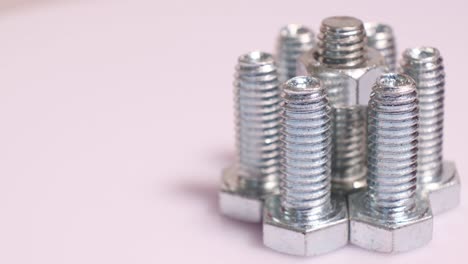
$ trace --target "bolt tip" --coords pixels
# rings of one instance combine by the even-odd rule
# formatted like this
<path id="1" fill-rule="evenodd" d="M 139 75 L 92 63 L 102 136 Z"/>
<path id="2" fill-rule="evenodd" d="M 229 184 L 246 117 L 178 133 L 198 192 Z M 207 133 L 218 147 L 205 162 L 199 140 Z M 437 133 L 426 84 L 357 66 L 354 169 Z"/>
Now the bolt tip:
<path id="1" fill-rule="evenodd" d="M 306 93 L 315 92 L 322 89 L 322 85 L 321 81 L 317 78 L 309 76 L 299 76 L 291 79 L 286 82 L 283 87 L 285 91 L 286 90 L 293 93 Z"/>
<path id="2" fill-rule="evenodd" d="M 405 59 L 416 61 L 427 62 L 435 61 L 440 57 L 440 53 L 438 49 L 433 47 L 428 47 L 422 46 L 424 47 L 418 47 L 414 48 L 406 49 L 403 56 L 405 57 Z"/>
<path id="3" fill-rule="evenodd" d="M 307 35 L 313 35 L 312 30 L 301 24 L 289 24 L 285 26 L 280 30 L 280 35 L 283 37 L 287 38 L 296 37 Z"/>
<path id="4" fill-rule="evenodd" d="M 389 25 L 383 23 L 373 22 L 368 22 L 364 24 L 365 29 L 368 36 L 373 36 L 381 34 L 393 34 L 393 30 L 392 29 Z"/>
<path id="5" fill-rule="evenodd" d="M 376 84 L 373 89 L 380 91 L 384 93 L 402 93 L 411 92 L 416 90 L 416 86 L 414 80 L 406 74 L 392 73 L 387 73 L 381 75 L 377 80 Z"/>
<path id="6" fill-rule="evenodd" d="M 253 51 L 248 53 L 247 53 L 239 57 L 239 62 L 249 64 L 259 64 L 274 63 L 274 59 L 272 55 L 268 53 L 260 51 Z"/>
<path id="7" fill-rule="evenodd" d="M 334 17 L 329 17 L 323 20 L 322 22 L 322 26 L 323 26 L 330 29 L 331 30 L 353 30 L 360 29 L 364 27 L 362 21 L 356 18 L 348 16 L 332 16 Z"/>

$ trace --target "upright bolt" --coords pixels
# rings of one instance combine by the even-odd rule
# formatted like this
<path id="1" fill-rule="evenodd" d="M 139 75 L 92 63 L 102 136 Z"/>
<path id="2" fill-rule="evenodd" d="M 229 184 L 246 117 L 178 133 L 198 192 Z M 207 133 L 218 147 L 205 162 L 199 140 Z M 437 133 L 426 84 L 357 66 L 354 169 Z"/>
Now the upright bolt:
<path id="1" fill-rule="evenodd" d="M 369 46 L 379 51 L 384 58 L 390 72 L 394 72 L 396 69 L 397 54 L 396 47 L 396 43 L 393 31 L 393 29 L 388 25 L 380 23 L 365 23 L 365 27 Z"/>
<path id="2" fill-rule="evenodd" d="M 363 22 L 353 17 L 329 17 L 322 21 L 317 47 L 300 58 L 300 72 L 304 72 L 310 75 L 320 77 L 327 91 L 333 111 L 333 121 L 334 127 L 333 131 L 332 180 L 334 189 L 341 192 L 350 192 L 365 187 L 366 163 L 365 111 L 372 85 L 376 78 L 387 69 L 382 56 L 374 49 L 367 47 L 366 33 Z"/>
<path id="3" fill-rule="evenodd" d="M 419 111 L 420 118 L 418 164 L 418 179 L 423 190 L 428 191 L 432 209 L 434 214 L 440 213 L 453 208 L 459 204 L 460 198 L 460 181 L 454 162 L 443 161 L 443 134 L 444 112 L 445 76 L 443 61 L 440 52 L 436 48 L 428 47 L 419 47 L 406 50 L 403 55 L 402 65 L 402 71 L 413 78 L 416 82 L 419 96 Z"/>
<path id="4" fill-rule="evenodd" d="M 235 93 L 237 161 L 235 165 L 225 170 L 223 174 L 223 181 L 220 193 L 220 206 L 222 214 L 241 220 L 252 222 L 261 222 L 263 201 L 266 196 L 278 192 L 279 154 L 279 126 L 280 116 L 279 112 L 280 92 L 277 68 L 272 55 L 258 51 L 254 51 L 239 57 L 238 64 L 236 68 Z"/>
<path id="5" fill-rule="evenodd" d="M 346 204 L 342 198 L 331 199 L 331 110 L 326 96 L 326 92 L 318 78 L 300 76 L 291 79 L 283 85 L 281 112 L 281 158 L 280 195 L 269 197 L 266 202 L 263 227 L 264 233 L 264 244 L 269 247 L 280 252 L 296 255 L 309 256 L 326 253 L 346 245 L 348 240 L 348 225 Z"/>
<path id="6" fill-rule="evenodd" d="M 428 201 L 416 192 L 417 180 L 418 128 L 419 115 L 417 93 L 414 81 L 407 75 L 390 73 L 382 75 L 374 86 L 369 104 L 368 117 L 368 189 L 349 196 L 351 243 L 367 249 L 388 253 L 406 251 L 422 246 L 429 242 L 432 237 L 432 214 Z"/>
<path id="7" fill-rule="evenodd" d="M 278 69 L 281 83 L 283 83 L 291 78 L 297 76 L 297 61 L 300 56 L 306 52 L 312 49 L 315 43 L 315 37 L 313 31 L 303 25 L 297 24 L 288 24 L 280 30 L 277 48 Z"/>

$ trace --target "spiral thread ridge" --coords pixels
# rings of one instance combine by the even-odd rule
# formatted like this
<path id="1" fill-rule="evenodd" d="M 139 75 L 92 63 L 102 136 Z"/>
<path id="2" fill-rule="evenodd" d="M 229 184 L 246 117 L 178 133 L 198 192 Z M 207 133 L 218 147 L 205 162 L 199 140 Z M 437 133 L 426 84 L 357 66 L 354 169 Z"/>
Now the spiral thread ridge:
<path id="1" fill-rule="evenodd" d="M 277 47 L 277 56 L 279 76 L 280 82 L 283 83 L 296 76 L 297 66 L 297 61 L 300 56 L 314 47 L 315 41 L 315 36 L 312 30 L 302 25 L 296 24 L 288 24 L 280 30 L 280 34 Z"/>
<path id="2" fill-rule="evenodd" d="M 373 48 L 377 50 L 383 56 L 387 66 L 390 72 L 394 72 L 396 69 L 397 54 L 396 47 L 396 43 L 394 35 L 393 30 L 389 25 L 377 23 L 365 23 L 364 25 L 366 30 L 367 40 L 368 46 Z"/>
<path id="3" fill-rule="evenodd" d="M 408 75 L 391 73 L 382 75 L 377 81 L 373 88 L 368 110 L 368 194 L 371 208 L 379 212 L 393 216 L 398 216 L 413 208 L 416 202 L 418 137 L 418 100 L 416 86 L 413 80 Z"/>
<path id="4" fill-rule="evenodd" d="M 333 156 L 332 162 L 333 182 L 348 182 L 357 180 L 366 176 L 366 143 L 365 108 L 354 106 L 352 107 L 339 107 L 333 108 L 332 114 L 333 120 Z"/>
<path id="5" fill-rule="evenodd" d="M 234 86 L 235 100 L 236 140 L 238 159 L 238 172 L 241 177 L 255 187 L 270 183 L 273 180 L 277 179 L 279 174 L 279 145 L 280 99 L 280 84 L 278 78 L 278 71 L 272 55 L 263 52 L 255 51 L 246 54 L 240 57 L 237 64 Z"/>
<path id="6" fill-rule="evenodd" d="M 304 77 L 300 76 L 292 79 L 285 83 L 282 91 L 280 140 L 281 144 L 280 179 L 281 205 L 287 211 L 294 211 L 297 217 L 309 218 L 320 215 L 330 210 L 331 202 L 331 127 L 330 108 L 325 90 L 318 79 L 311 77 Z"/>
<path id="7" fill-rule="evenodd" d="M 322 21 L 322 23 L 318 37 L 319 41 L 318 40 L 316 59 L 320 62 L 330 67 L 352 68 L 363 64 L 367 59 L 366 53 L 367 42 L 365 29 L 362 21 L 352 17 L 330 17 Z"/>
<path id="8" fill-rule="evenodd" d="M 445 75 L 443 59 L 437 49 L 429 47 L 418 47 L 420 48 L 407 49 L 404 53 L 401 65 L 403 72 L 411 77 L 415 80 L 418 91 L 420 124 L 419 129 L 418 177 L 418 180 L 424 183 L 438 180 L 440 178 L 443 164 L 443 134 L 444 110 Z"/>

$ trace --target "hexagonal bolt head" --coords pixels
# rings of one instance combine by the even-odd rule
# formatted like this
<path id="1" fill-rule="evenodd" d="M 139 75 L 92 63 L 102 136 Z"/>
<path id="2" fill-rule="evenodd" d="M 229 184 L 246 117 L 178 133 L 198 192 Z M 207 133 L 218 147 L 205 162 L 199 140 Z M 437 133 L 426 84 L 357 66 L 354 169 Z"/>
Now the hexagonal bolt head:
<path id="1" fill-rule="evenodd" d="M 421 183 L 420 186 L 422 190 L 429 198 L 433 214 L 436 215 L 450 210 L 458 206 L 460 202 L 461 184 L 459 175 L 454 162 L 444 161 L 443 166 L 442 174 L 441 179 L 437 181 L 426 183 Z"/>
<path id="2" fill-rule="evenodd" d="M 248 188 L 244 185 L 241 184 L 241 179 L 237 172 L 237 168 L 233 166 L 224 170 L 223 173 L 221 189 L 219 193 L 219 204 L 222 215 L 223 214 L 234 219 L 248 222 L 259 223 L 262 221 L 264 200 L 266 196 L 276 194 L 279 192 L 277 184 L 277 181 L 273 181 L 265 192 L 261 193 Z"/>
<path id="3" fill-rule="evenodd" d="M 406 215 L 399 218 L 390 218 L 373 211 L 368 206 L 366 198 L 366 192 L 359 192 L 349 196 L 348 200 L 350 220 L 350 243 L 369 250 L 386 253 L 391 253 L 404 252 L 424 246 L 431 241 L 433 230 L 433 218 L 429 202 L 426 198 L 421 196 L 417 197 L 417 207 Z"/>
<path id="4" fill-rule="evenodd" d="M 263 222 L 263 241 L 266 246 L 272 249 L 283 253 L 300 256 L 313 256 L 327 253 L 345 246 L 348 242 L 348 215 L 345 199 L 338 197 L 332 200 L 333 205 L 333 209 L 330 214 L 305 225 L 288 219 L 281 208 L 279 196 L 272 196 L 267 199 L 265 203 Z"/>
<path id="5" fill-rule="evenodd" d="M 383 58 L 378 51 L 372 48 L 368 48 L 367 53 L 367 62 L 360 66 L 353 68 L 334 68 L 320 63 L 317 59 L 317 49 L 313 49 L 302 56 L 298 61 L 298 75 L 311 75 L 319 77 L 321 79 L 329 74 L 335 74 L 349 77 L 350 83 L 346 85 L 347 90 L 342 92 L 348 95 L 348 99 L 346 103 L 347 106 L 360 105 L 367 105 L 370 98 L 371 88 L 378 76 L 388 71 L 388 68 Z"/>

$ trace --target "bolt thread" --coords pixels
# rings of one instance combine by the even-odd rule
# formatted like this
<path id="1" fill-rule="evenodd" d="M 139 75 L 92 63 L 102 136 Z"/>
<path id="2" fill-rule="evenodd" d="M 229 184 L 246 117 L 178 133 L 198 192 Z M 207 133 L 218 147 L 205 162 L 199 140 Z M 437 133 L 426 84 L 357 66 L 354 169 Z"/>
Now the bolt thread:
<path id="1" fill-rule="evenodd" d="M 236 136 L 238 156 L 238 172 L 242 179 L 256 188 L 265 184 L 269 184 L 272 180 L 277 178 L 279 173 L 279 148 L 280 92 L 277 68 L 272 55 L 262 52 L 256 51 L 244 55 L 240 57 L 236 68 L 235 93 L 236 127 Z"/>
<path id="2" fill-rule="evenodd" d="M 387 66 L 388 66 L 390 72 L 394 72 L 396 69 L 396 58 L 397 56 L 395 39 L 392 28 L 389 25 L 377 23 L 365 23 L 364 27 L 365 26 L 367 38 L 367 42 L 368 46 L 373 48 L 380 52 L 381 55 L 383 56 Z"/>
<path id="3" fill-rule="evenodd" d="M 367 42 L 365 30 L 362 21 L 352 17 L 331 17 L 323 20 L 318 37 L 318 51 L 316 55 L 318 61 L 330 67 L 351 68 L 362 64 L 367 60 L 366 51 Z"/>
<path id="4" fill-rule="evenodd" d="M 414 208 L 416 200 L 418 137 L 418 103 L 416 86 L 413 80 L 407 75 L 390 73 L 382 75 L 377 81 L 373 88 L 368 110 L 368 193 L 371 208 L 383 213 L 394 216 L 405 213 L 405 211 Z"/>
<path id="5" fill-rule="evenodd" d="M 282 93 L 280 138 L 281 142 L 280 179 L 281 203 L 285 211 L 294 212 L 296 217 L 305 218 L 317 217 L 320 213 L 329 210 L 331 205 L 330 195 L 331 185 L 331 127 L 330 108 L 325 90 L 317 78 L 300 76 L 292 79 L 284 84 Z"/>
<path id="6" fill-rule="evenodd" d="M 410 76 L 415 80 L 418 91 L 420 124 L 419 129 L 418 176 L 418 180 L 422 182 L 430 182 L 440 178 L 443 164 L 443 134 L 444 110 L 445 75 L 442 57 L 437 49 L 429 47 L 422 47 L 405 50 L 402 62 L 402 69 L 404 73 Z"/>
<path id="7" fill-rule="evenodd" d="M 341 107 L 333 108 L 333 156 L 332 162 L 333 182 L 346 182 L 358 180 L 360 178 L 365 177 L 366 171 L 366 145 L 365 108 L 352 106 L 354 107 Z"/>
<path id="8" fill-rule="evenodd" d="M 289 24 L 281 29 L 279 39 L 278 41 L 277 54 L 279 77 L 281 84 L 296 76 L 297 66 L 297 61 L 300 56 L 313 48 L 315 43 L 314 34 L 312 30 L 302 25 L 294 24 Z"/>
<path id="9" fill-rule="evenodd" d="M 355 181 L 366 176 L 366 150 L 366 109 L 363 107 L 353 106 L 349 106 L 350 96 L 349 89 L 351 79 L 340 74 L 333 74 L 329 72 L 323 73 L 318 73 L 318 77 L 321 79 L 323 86 L 327 92 L 327 96 L 332 107 L 332 181 L 338 183 L 347 183 Z"/>

